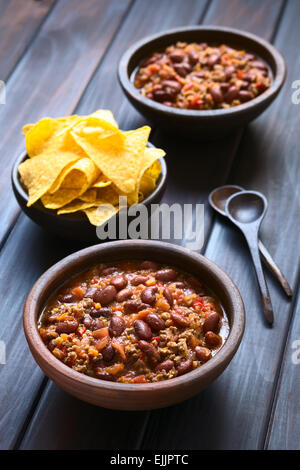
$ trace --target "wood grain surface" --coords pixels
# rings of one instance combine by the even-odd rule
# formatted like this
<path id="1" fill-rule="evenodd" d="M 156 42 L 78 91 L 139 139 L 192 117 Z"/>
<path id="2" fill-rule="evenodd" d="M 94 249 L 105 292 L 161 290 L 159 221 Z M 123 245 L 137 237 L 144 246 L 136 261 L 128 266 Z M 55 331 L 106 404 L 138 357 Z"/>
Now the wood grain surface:
<path id="1" fill-rule="evenodd" d="M 286 275 L 295 291 L 299 288 L 299 225 L 300 221 L 298 136 L 299 108 L 291 103 L 291 83 L 300 77 L 300 62 L 296 46 L 299 34 L 296 18 L 300 15 L 300 3 L 294 0 L 215 0 L 207 1 L 191 0 L 182 6 L 181 0 L 148 1 L 140 0 L 118 2 L 65 0 L 55 3 L 43 2 L 26 34 L 27 46 L 19 50 L 12 63 L 5 66 L 10 75 L 7 85 L 9 101 L 0 111 L 0 120 L 3 137 L 1 141 L 0 211 L 1 215 L 0 236 L 3 245 L 0 255 L 0 295 L 3 300 L 0 312 L 0 337 L 7 345 L 7 364 L 0 366 L 0 448 L 46 449 L 216 449 L 299 448 L 300 420 L 298 410 L 300 387 L 298 366 L 291 362 L 292 347 L 295 340 L 300 339 L 299 304 L 287 300 L 274 279 L 267 274 L 275 315 L 275 326 L 269 330 L 263 322 L 261 307 L 249 254 L 241 234 L 228 222 L 213 214 L 207 206 L 207 194 L 215 187 L 227 182 L 262 191 L 269 199 L 269 208 L 261 232 L 261 238 Z M 21 325 L 21 314 L 24 300 L 35 279 L 54 262 L 84 246 L 50 236 L 19 212 L 11 192 L 9 179 L 10 165 L 24 145 L 20 130 L 23 124 L 48 114 L 56 116 L 73 112 L 89 113 L 98 108 L 112 108 L 121 127 L 127 129 L 145 124 L 144 119 L 130 106 L 117 83 L 116 70 L 119 59 L 126 48 L 138 39 L 157 31 L 187 24 L 202 23 L 236 27 L 253 32 L 274 42 L 287 61 L 288 77 L 284 88 L 272 107 L 246 129 L 220 141 L 205 143 L 167 136 L 156 128 L 152 131 L 151 141 L 167 150 L 168 184 L 163 202 L 205 203 L 205 240 L 204 253 L 227 271 L 239 287 L 245 303 L 247 316 L 246 332 L 240 349 L 227 370 L 212 386 L 194 398 L 174 407 L 148 412 L 117 412 L 94 407 L 69 396 L 45 378 L 30 356 Z M 10 48 L 20 38 L 21 30 L 16 25 L 10 35 Z M 5 27 L 0 19 L 0 38 Z M 187 241 L 171 239 L 174 244 Z"/>

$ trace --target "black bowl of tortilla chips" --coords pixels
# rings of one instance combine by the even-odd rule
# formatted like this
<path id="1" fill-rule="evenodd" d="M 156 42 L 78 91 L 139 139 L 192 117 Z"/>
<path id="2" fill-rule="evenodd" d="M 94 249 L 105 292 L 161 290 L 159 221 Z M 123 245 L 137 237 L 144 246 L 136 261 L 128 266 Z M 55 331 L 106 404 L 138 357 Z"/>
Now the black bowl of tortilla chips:
<path id="1" fill-rule="evenodd" d="M 126 237 L 128 224 L 138 215 L 139 204 L 143 204 L 150 218 L 151 213 L 150 205 L 159 203 L 166 187 L 167 167 L 163 157 L 165 153 L 148 142 L 150 129 L 146 126 L 137 130 L 123 132 L 114 127 L 115 122 L 111 116 L 113 127 L 107 126 L 106 111 L 101 110 L 89 116 L 73 116 L 57 119 L 45 118 L 37 123 L 24 126 L 23 131 L 26 141 L 26 151 L 17 158 L 12 170 L 12 185 L 15 196 L 22 210 L 35 222 L 47 230 L 62 237 L 88 242 L 99 242 L 104 239 L 107 232 L 109 239 L 124 238 L 124 222 L 126 225 Z M 118 143 L 125 135 L 124 152 L 119 154 Z M 78 142 L 70 142 L 70 138 L 77 137 L 77 131 L 82 149 L 75 148 Z M 86 134 L 88 144 L 93 143 L 90 147 L 84 146 Z M 78 152 L 75 162 L 70 153 Z"/>

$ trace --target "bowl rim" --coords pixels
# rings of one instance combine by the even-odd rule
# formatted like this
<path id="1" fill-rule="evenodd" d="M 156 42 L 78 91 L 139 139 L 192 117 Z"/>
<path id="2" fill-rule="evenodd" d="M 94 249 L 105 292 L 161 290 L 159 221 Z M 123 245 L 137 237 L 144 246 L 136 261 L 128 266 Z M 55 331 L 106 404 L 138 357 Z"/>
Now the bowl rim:
<path id="1" fill-rule="evenodd" d="M 15 161 L 12 168 L 11 173 L 11 181 L 13 188 L 19 195 L 27 206 L 28 199 L 28 195 L 26 191 L 23 187 L 20 181 L 20 177 L 18 171 L 18 166 L 29 157 L 25 149 L 18 156 Z M 158 183 L 154 190 L 147 198 L 140 202 L 129 207 L 133 207 L 141 203 L 147 205 L 152 203 L 153 199 L 155 199 L 157 195 L 164 187 L 167 182 L 167 164 L 164 156 L 163 158 L 157 158 L 161 165 L 161 172 L 159 176 Z M 59 217 L 59 219 L 63 219 L 66 221 L 73 221 L 75 220 L 85 222 L 90 226 L 91 225 L 88 220 L 83 214 L 79 217 L 72 217 L 72 213 L 70 214 L 62 214 L 58 215 L 53 209 L 44 209 L 37 207 L 35 202 L 32 206 L 28 207 L 29 211 L 32 208 L 46 215 L 53 217 Z M 148 142 L 149 147 L 156 148 L 152 143 Z"/>
<path id="2" fill-rule="evenodd" d="M 171 391 L 187 384 L 195 384 L 205 377 L 213 373 L 214 369 L 224 365 L 224 369 L 237 350 L 243 336 L 245 325 L 245 312 L 242 298 L 234 282 L 221 268 L 212 261 L 202 255 L 180 246 L 165 242 L 149 240 L 126 240 L 109 242 L 89 247 L 69 255 L 48 269 L 36 282 L 29 293 L 24 306 L 23 317 L 23 324 L 25 335 L 31 351 L 40 367 L 40 361 L 47 364 L 47 369 L 51 369 L 62 380 L 67 380 L 92 389 L 131 392 L 129 391 L 144 392 L 152 390 L 163 390 L 167 388 Z M 88 376 L 82 373 L 73 370 L 53 356 L 43 342 L 37 327 L 37 316 L 41 313 L 37 309 L 37 304 L 41 298 L 50 296 L 51 292 L 47 293 L 47 284 L 54 280 L 58 276 L 62 276 L 68 266 L 73 263 L 74 276 L 94 264 L 90 262 L 83 268 L 83 263 L 102 252 L 106 255 L 112 253 L 119 248 L 124 252 L 129 247 L 133 251 L 139 246 L 143 249 L 145 245 L 152 250 L 158 248 L 176 254 L 180 253 L 181 257 L 188 257 L 202 266 L 213 275 L 224 288 L 230 300 L 232 312 L 234 318 L 230 327 L 228 338 L 222 347 L 212 359 L 198 368 L 182 376 L 154 383 L 140 384 L 125 384 L 106 381 Z"/>
<path id="3" fill-rule="evenodd" d="M 193 118 L 223 117 L 232 114 L 242 114 L 247 113 L 250 109 L 277 94 L 282 87 L 286 77 L 286 64 L 284 59 L 280 52 L 268 41 L 252 33 L 234 28 L 211 25 L 202 25 L 200 26 L 188 26 L 171 29 L 148 36 L 136 42 L 125 51 L 121 57 L 118 68 L 118 78 L 121 86 L 128 95 L 142 106 L 165 114 L 169 116 L 177 116 Z M 225 109 L 207 110 L 189 110 L 185 109 L 171 108 L 145 97 L 140 94 L 138 90 L 133 84 L 128 74 L 128 64 L 134 54 L 145 45 L 176 33 L 184 33 L 191 31 L 211 31 L 227 33 L 246 38 L 257 43 L 271 54 L 276 66 L 276 74 L 273 78 L 270 88 L 257 97 L 245 103 Z"/>

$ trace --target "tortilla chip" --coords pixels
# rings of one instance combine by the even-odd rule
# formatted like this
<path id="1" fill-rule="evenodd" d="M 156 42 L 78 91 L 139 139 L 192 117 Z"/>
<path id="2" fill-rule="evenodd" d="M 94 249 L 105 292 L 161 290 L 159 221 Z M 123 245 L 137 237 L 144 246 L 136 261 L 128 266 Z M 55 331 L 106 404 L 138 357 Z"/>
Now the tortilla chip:
<path id="1" fill-rule="evenodd" d="M 112 217 L 117 214 L 119 209 L 109 204 L 100 208 L 98 207 L 94 207 L 87 209 L 84 210 L 84 212 L 87 216 L 89 220 L 92 225 L 99 226 L 103 224 L 109 220 Z"/>
<path id="2" fill-rule="evenodd" d="M 50 188 L 64 167 L 78 159 L 77 154 L 66 152 L 62 152 L 58 153 L 45 153 L 34 158 L 26 160 L 19 165 L 18 170 L 20 174 L 21 181 L 28 191 L 29 197 L 27 205 L 30 206 L 42 197 Z"/>
<path id="3" fill-rule="evenodd" d="M 45 194 L 42 198 L 42 202 L 45 207 L 49 209 L 57 209 L 67 204 L 85 192 L 97 178 L 100 172 L 93 162 L 88 158 L 84 158 L 79 160 L 69 167 L 63 178 L 59 187 L 55 192 Z"/>
<path id="4" fill-rule="evenodd" d="M 141 160 L 149 137 L 150 129 L 147 125 L 135 131 L 124 132 L 124 142 L 121 141 L 118 134 L 113 134 L 104 138 L 99 138 L 100 136 L 96 134 L 86 134 L 84 138 L 75 133 L 74 138 L 76 141 L 95 163 L 108 180 L 112 181 L 121 192 L 125 194 L 131 193 L 136 189 L 138 177 L 139 177 Z"/>

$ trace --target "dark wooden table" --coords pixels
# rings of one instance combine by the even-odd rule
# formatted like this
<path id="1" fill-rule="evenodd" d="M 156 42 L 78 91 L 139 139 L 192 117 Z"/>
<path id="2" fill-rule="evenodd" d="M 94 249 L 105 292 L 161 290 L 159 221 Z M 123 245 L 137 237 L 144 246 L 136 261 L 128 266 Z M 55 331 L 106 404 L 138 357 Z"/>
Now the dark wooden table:
<path id="1" fill-rule="evenodd" d="M 32 449 L 300 449 L 300 367 L 295 360 L 295 348 L 300 337 L 299 267 L 300 241 L 299 233 L 300 221 L 299 185 L 300 169 L 299 146 L 300 107 L 292 103 L 292 82 L 300 78 L 299 30 L 300 2 L 296 0 L 140 0 L 44 0 L 38 1 L 0 0 L 0 79 L 6 82 L 7 103 L 0 106 L 1 151 L 0 196 L 0 296 L 0 340 L 6 343 L 6 364 L 0 365 L 0 448 Z M 236 27 L 256 33 L 274 43 L 287 60 L 288 76 L 284 89 L 270 109 L 248 127 L 225 139 L 205 144 L 170 138 L 154 128 L 150 140 L 167 150 L 169 177 L 164 202 L 205 203 L 205 245 L 203 253 L 226 270 L 238 285 L 246 305 L 247 321 L 245 335 L 238 353 L 224 374 L 203 393 L 177 406 L 149 412 L 119 412 L 93 407 L 66 394 L 43 375 L 30 354 L 22 328 L 22 310 L 25 298 L 35 280 L 52 264 L 84 245 L 58 239 L 46 233 L 21 213 L 12 193 L 10 179 L 11 165 L 24 146 L 21 128 L 24 123 L 33 122 L 45 116 L 59 116 L 74 113 L 87 114 L 99 108 L 112 109 L 122 129 L 136 128 L 146 122 L 126 100 L 117 82 L 116 73 L 119 58 L 125 49 L 143 36 L 177 26 L 203 23 Z M 264 326 L 253 270 L 244 240 L 231 225 L 213 214 L 207 204 L 207 195 L 213 188 L 227 182 L 264 192 L 269 201 L 269 209 L 262 227 L 262 239 L 285 273 L 295 292 L 293 302 L 288 301 L 272 277 L 267 275 L 276 317 L 274 328 Z"/>

